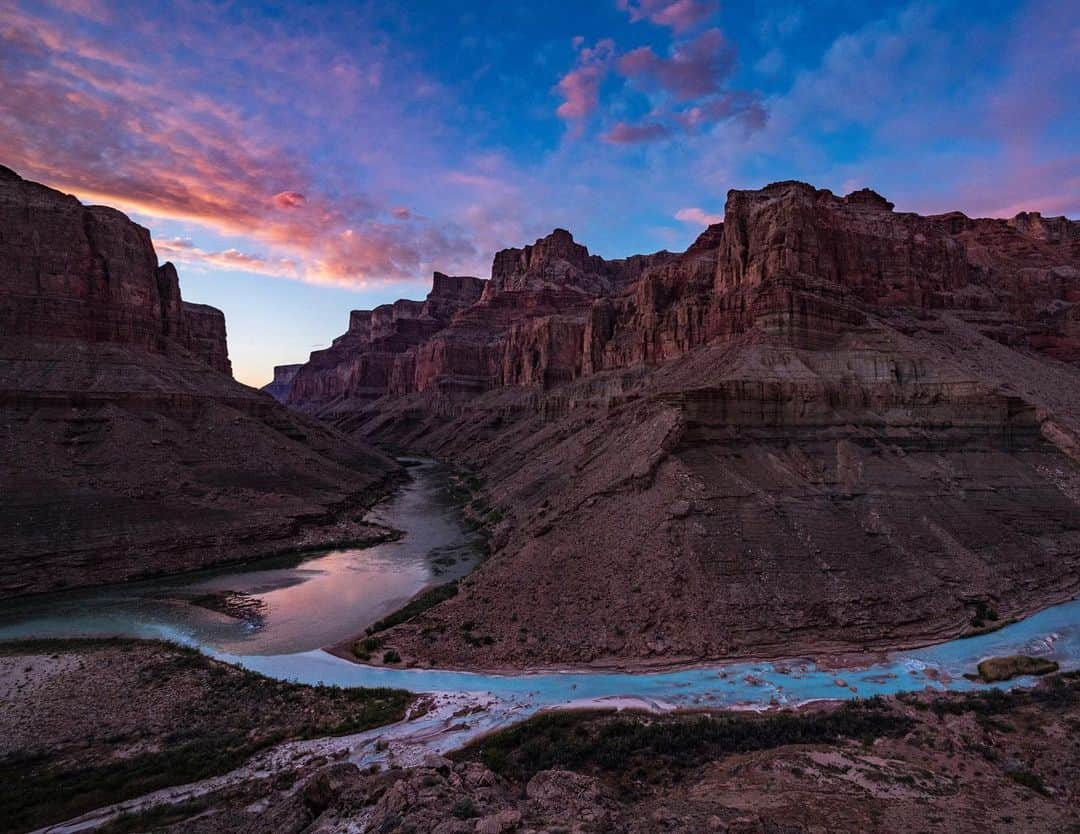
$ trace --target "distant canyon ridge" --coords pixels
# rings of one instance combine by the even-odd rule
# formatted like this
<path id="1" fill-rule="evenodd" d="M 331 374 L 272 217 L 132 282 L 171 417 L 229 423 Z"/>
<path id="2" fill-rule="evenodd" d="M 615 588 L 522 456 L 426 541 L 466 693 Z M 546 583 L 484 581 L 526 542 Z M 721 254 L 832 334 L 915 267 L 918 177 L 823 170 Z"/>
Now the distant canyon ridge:
<path id="1" fill-rule="evenodd" d="M 451 459 L 479 473 L 495 527 L 492 555 L 448 602 L 386 636 L 409 661 L 457 666 L 672 663 L 701 658 L 874 650 L 978 630 L 1076 593 L 1080 577 L 1080 222 L 1030 212 L 1006 220 L 903 213 L 870 189 L 842 197 L 800 182 L 780 182 L 755 191 L 730 191 L 723 223 L 708 227 L 688 250 L 606 260 L 591 254 L 565 230 L 495 256 L 489 281 L 436 274 L 429 297 L 351 313 L 347 332 L 301 365 L 281 369 L 271 390 L 283 401 L 361 438 Z"/>
<path id="2" fill-rule="evenodd" d="M 266 395 L 231 380 L 221 313 L 182 301 L 172 265 L 159 266 L 147 232 L 114 210 L 92 207 L 2 169 L 0 173 L 0 421 L 9 453 L 0 470 L 15 499 L 5 502 L 0 595 L 118 579 L 381 534 L 363 522 L 364 511 L 404 475 L 382 448 L 431 454 L 472 470 L 480 487 L 473 503 L 492 529 L 491 554 L 449 600 L 382 636 L 409 663 L 466 667 L 665 664 L 710 658 L 873 651 L 983 629 L 1077 593 L 1080 572 L 1080 222 L 1028 213 L 1006 220 L 901 213 L 872 190 L 840 196 L 793 181 L 729 194 L 723 223 L 708 227 L 689 249 L 605 261 L 560 229 L 528 246 L 496 253 L 490 279 L 436 274 L 428 297 L 350 313 L 347 331 L 304 363 L 278 368 Z"/>

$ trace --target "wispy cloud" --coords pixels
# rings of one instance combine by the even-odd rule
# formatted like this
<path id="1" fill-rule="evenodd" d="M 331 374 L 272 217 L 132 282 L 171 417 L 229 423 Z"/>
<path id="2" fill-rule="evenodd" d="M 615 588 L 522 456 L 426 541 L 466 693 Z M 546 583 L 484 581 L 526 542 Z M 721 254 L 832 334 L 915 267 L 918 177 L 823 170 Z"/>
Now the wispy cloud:
<path id="1" fill-rule="evenodd" d="M 599 89 L 604 76 L 608 73 L 614 52 L 614 42 L 609 39 L 601 40 L 592 47 L 585 47 L 582 39 L 576 38 L 577 59 L 575 67 L 558 80 L 557 89 L 563 100 L 556 111 L 561 118 L 571 121 L 587 118 L 599 104 Z"/>
<path id="2" fill-rule="evenodd" d="M 675 219 L 688 224 L 698 226 L 708 226 L 722 222 L 724 218 L 723 214 L 708 213 L 698 207 L 687 207 L 676 212 Z"/>
<path id="3" fill-rule="evenodd" d="M 280 143 L 274 134 L 289 135 L 238 108 L 192 90 L 180 93 L 174 81 L 191 71 L 184 65 L 151 66 L 126 53 L 62 29 L 49 19 L 13 6 L 0 22 L 0 68 L 5 92 L 0 101 L 0 140 L 5 163 L 22 173 L 83 197 L 149 216 L 198 224 L 219 234 L 248 238 L 263 252 L 209 252 L 193 246 L 183 249 L 184 259 L 314 282 L 360 286 L 373 281 L 411 279 L 434 264 L 474 263 L 477 251 L 462 228 L 404 215 L 375 196 L 352 193 L 344 196 L 328 190 L 312 172 L 309 162 Z M 346 69 L 352 63 L 330 57 L 331 72 L 347 90 L 373 82 Z M 251 61 L 274 61 L 278 73 L 289 69 L 269 43 L 265 51 L 248 46 Z M 94 12 L 93 4 L 88 4 L 77 13 Z"/>
<path id="4" fill-rule="evenodd" d="M 735 52 L 719 29 L 713 28 L 688 41 L 676 44 L 668 58 L 661 57 L 650 47 L 641 47 L 625 54 L 618 60 L 618 70 L 623 75 L 659 89 L 682 101 L 718 92 L 734 67 Z"/>
<path id="5" fill-rule="evenodd" d="M 690 28 L 714 15 L 719 10 L 719 3 L 714 0 L 616 0 L 617 8 L 628 13 L 632 22 L 647 21 L 657 25 L 669 27 L 679 32 Z"/>

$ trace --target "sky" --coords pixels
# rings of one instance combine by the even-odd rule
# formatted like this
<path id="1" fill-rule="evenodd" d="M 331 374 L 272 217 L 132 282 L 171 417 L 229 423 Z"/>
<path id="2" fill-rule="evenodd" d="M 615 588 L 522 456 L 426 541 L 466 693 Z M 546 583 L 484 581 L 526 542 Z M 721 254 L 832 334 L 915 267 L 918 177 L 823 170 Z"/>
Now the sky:
<path id="1" fill-rule="evenodd" d="M 116 206 L 150 229 L 160 260 L 178 264 L 184 298 L 225 310 L 235 377 L 254 386 L 269 381 L 274 365 L 299 362 L 346 329 L 349 311 L 427 293 L 432 270 L 487 277 L 495 250 L 524 245 L 560 226 L 605 258 L 688 246 L 707 224 L 722 220 L 727 190 L 795 178 L 841 193 L 871 186 L 905 210 L 1005 217 L 1024 209 L 1077 217 L 1080 202 L 1080 6 L 1066 2 L 877 2 L 828 0 L 799 4 L 697 0 L 246 2 L 237 0 L 0 0 L 0 164 L 90 202 Z"/>

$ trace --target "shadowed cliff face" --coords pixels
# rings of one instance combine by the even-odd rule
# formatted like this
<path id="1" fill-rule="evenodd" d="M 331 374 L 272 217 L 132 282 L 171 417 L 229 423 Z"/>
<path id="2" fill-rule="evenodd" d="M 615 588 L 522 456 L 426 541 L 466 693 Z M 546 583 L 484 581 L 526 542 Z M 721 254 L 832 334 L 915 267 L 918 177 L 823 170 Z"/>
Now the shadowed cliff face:
<path id="1" fill-rule="evenodd" d="M 378 533 L 362 522 L 363 507 L 377 497 L 397 465 L 362 444 L 282 406 L 231 378 L 223 314 L 214 308 L 183 301 L 173 264 L 159 266 L 148 232 L 113 209 L 82 206 L 78 201 L 0 168 L 0 439 L 5 453 L 0 458 L 0 597 L 204 566 L 308 545 L 366 538 Z"/>
<path id="2" fill-rule="evenodd" d="M 968 629 L 986 607 L 1004 618 L 1076 593 L 1080 566 L 1080 329 L 1080 235 L 1075 222 L 1025 213 L 1010 221 L 904 214 L 870 190 L 839 197 L 800 182 L 730 193 L 724 223 L 709 227 L 688 251 L 603 262 L 561 230 L 525 249 L 499 252 L 483 297 L 410 352 L 410 362 L 378 398 L 308 404 L 349 430 L 459 461 L 479 471 L 495 513 L 494 554 L 453 598 L 388 637 L 405 658 L 455 665 L 649 661 L 869 649 L 930 641 Z"/>
<path id="3" fill-rule="evenodd" d="M 82 205 L 75 198 L 28 181 L 0 165 L 0 223 L 3 229 L 3 257 L 0 261 L 0 323 L 6 336 L 121 344 L 165 354 L 188 351 L 221 373 L 231 375 L 223 313 L 211 307 L 182 301 L 177 274 L 171 262 L 159 267 L 148 231 L 112 208 Z"/>

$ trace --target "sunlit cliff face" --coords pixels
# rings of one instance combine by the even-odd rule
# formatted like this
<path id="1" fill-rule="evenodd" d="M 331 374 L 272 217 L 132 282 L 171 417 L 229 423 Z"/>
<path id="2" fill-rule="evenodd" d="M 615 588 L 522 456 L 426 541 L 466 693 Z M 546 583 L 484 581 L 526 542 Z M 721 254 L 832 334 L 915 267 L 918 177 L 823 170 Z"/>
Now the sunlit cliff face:
<path id="1" fill-rule="evenodd" d="M 30 178 L 130 212 L 152 229 L 160 258 L 178 261 L 189 297 L 226 308 L 239 378 L 263 383 L 274 364 L 301 360 L 335 331 L 349 307 L 369 307 L 406 293 L 397 283 L 423 284 L 431 270 L 487 275 L 492 252 L 564 225 L 604 256 L 685 247 L 702 225 L 720 217 L 727 189 L 798 177 L 843 193 L 868 184 L 894 196 L 900 209 L 1010 215 L 1024 207 L 1065 214 L 1080 212 L 1080 159 L 1075 150 L 1080 33 L 1066 3 L 989 4 L 975 21 L 959 4 L 829 2 L 776 8 L 708 0 L 598 0 L 588 5 L 415 2 L 358 10 L 350 2 L 281 9 L 260 3 L 166 7 L 107 0 L 3 1 L 0 17 L 0 161 Z M 272 277 L 351 291 L 302 290 Z"/>

